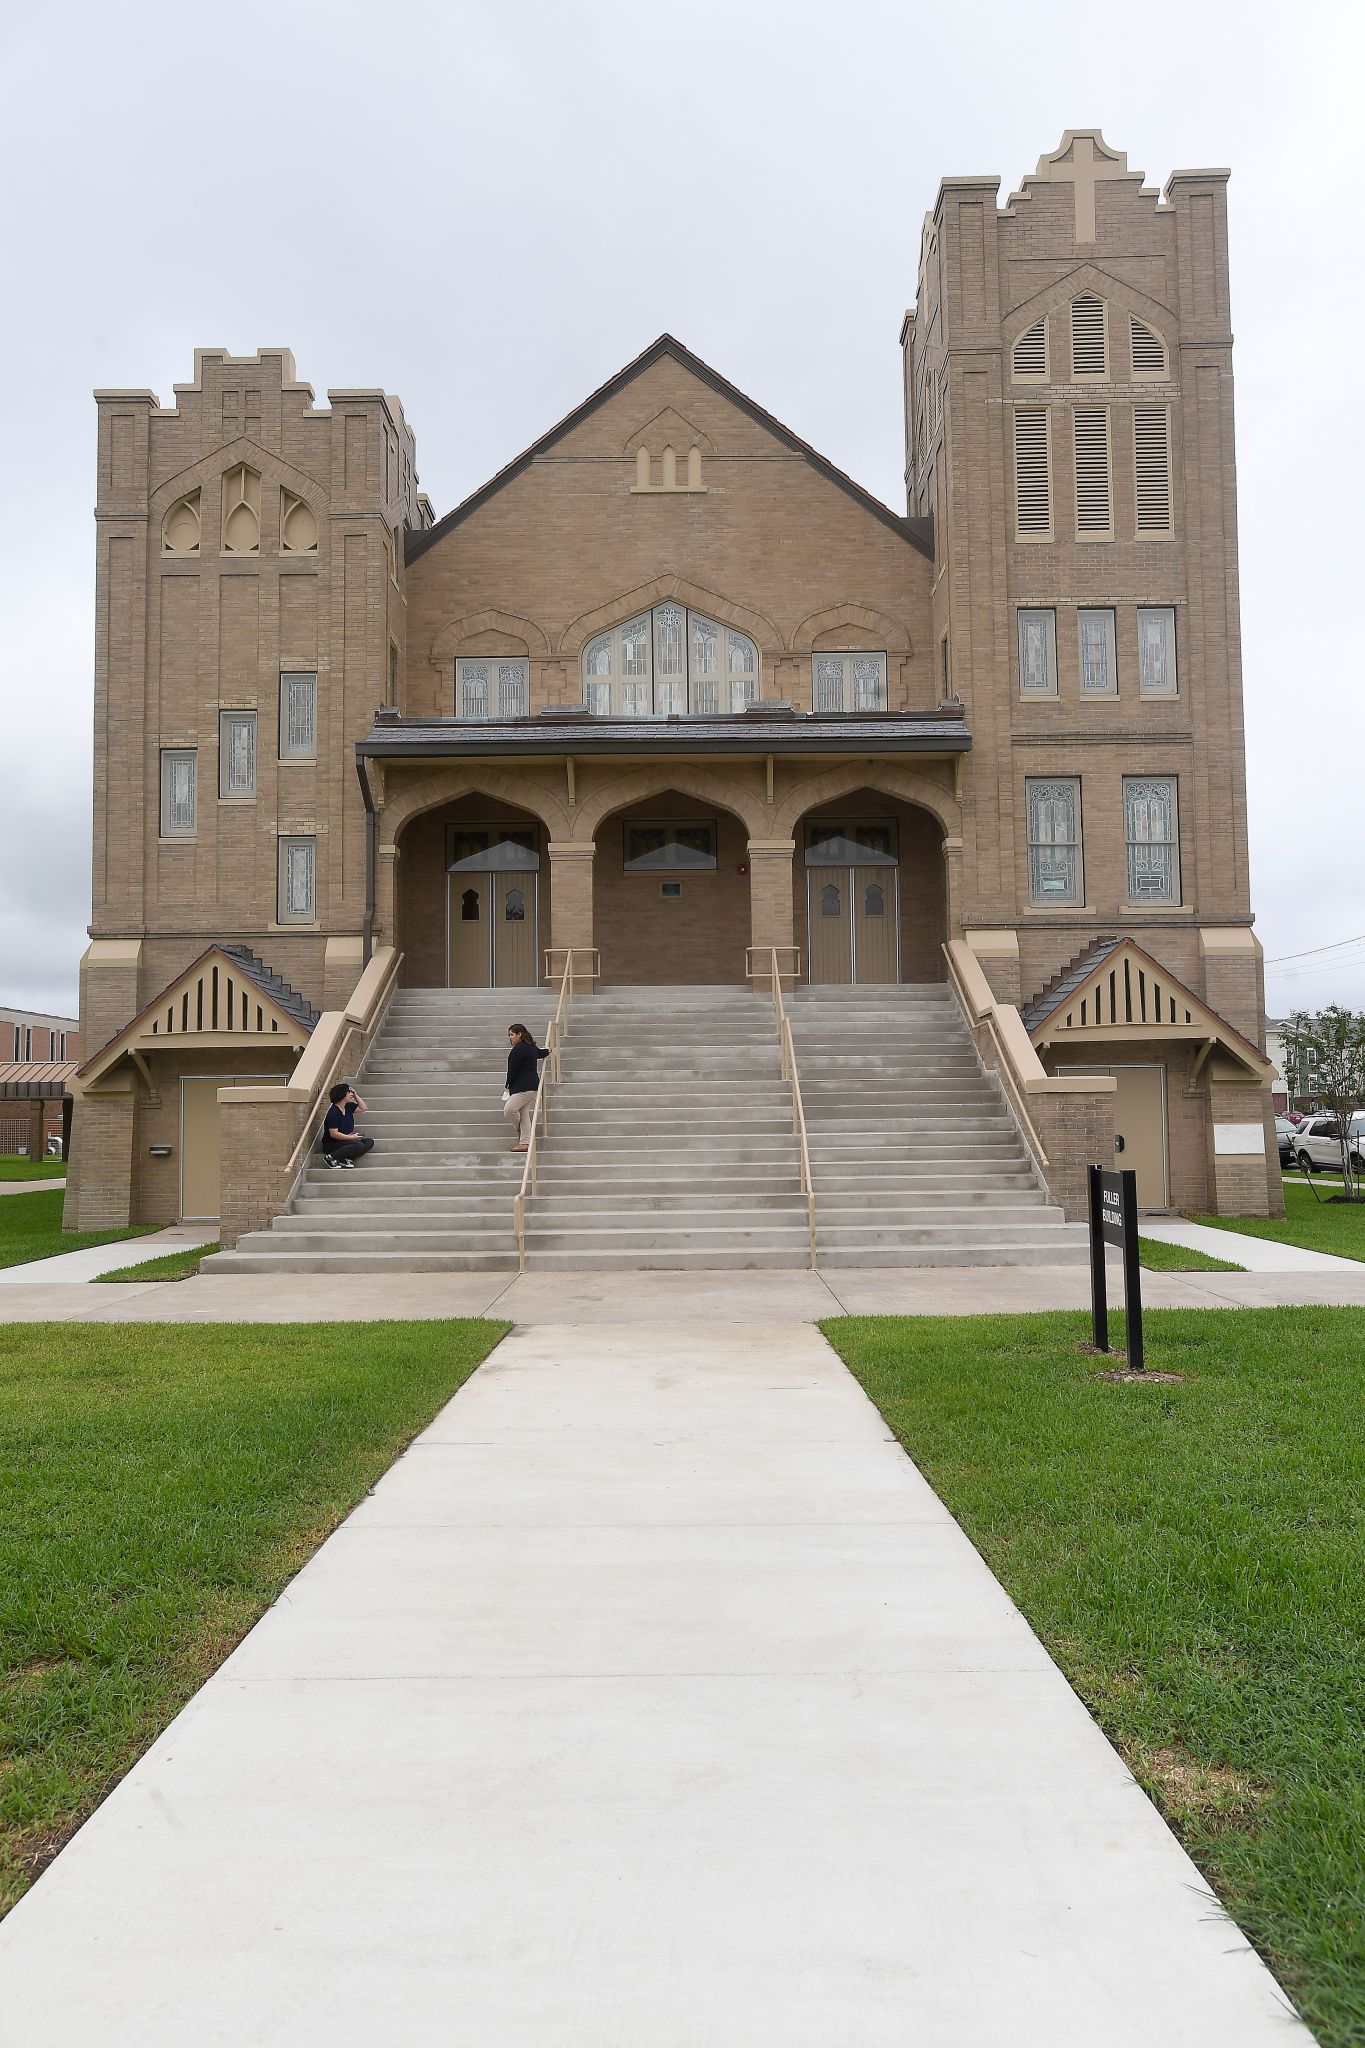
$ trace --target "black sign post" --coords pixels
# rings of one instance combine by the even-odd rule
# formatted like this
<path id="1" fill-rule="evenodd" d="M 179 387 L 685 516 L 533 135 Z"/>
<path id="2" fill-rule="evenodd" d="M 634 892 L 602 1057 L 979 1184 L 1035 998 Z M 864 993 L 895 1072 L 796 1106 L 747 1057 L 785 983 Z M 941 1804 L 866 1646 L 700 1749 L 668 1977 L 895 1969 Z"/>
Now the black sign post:
<path id="1" fill-rule="evenodd" d="M 1144 1357 L 1137 1219 L 1136 1176 L 1134 1170 L 1111 1170 L 1093 1164 L 1088 1168 L 1093 1339 L 1096 1350 L 1109 1352 L 1107 1285 L 1105 1246 L 1112 1243 L 1123 1253 L 1126 1346 L 1129 1370 L 1144 1371 Z"/>

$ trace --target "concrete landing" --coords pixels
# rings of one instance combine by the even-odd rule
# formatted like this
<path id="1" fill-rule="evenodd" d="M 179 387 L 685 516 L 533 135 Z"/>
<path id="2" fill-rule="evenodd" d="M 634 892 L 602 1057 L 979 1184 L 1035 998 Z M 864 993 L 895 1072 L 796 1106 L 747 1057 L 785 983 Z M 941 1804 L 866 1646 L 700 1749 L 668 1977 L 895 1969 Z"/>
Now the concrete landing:
<path id="1" fill-rule="evenodd" d="M 802 1322 L 658 1322 L 519 1328 L 414 1445 L 0 1926 L 0 2042 L 7 2048 L 182 2048 L 191 2039 L 246 2048 L 761 2048 L 1031 2048 L 1290 2048 L 1311 2039 L 991 1575 L 818 1333 Z M 227 1282 L 243 1314 L 251 1288 Z"/>

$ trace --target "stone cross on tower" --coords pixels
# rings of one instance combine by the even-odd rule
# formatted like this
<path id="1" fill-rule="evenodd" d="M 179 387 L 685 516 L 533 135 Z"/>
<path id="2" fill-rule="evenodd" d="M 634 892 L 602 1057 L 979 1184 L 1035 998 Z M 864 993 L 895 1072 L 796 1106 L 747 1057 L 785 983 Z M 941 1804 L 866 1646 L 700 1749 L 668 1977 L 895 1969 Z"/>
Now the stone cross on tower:
<path id="1" fill-rule="evenodd" d="M 1095 192 L 1099 182 L 1141 175 L 1127 171 L 1126 153 L 1112 150 L 1105 144 L 1100 130 L 1067 130 L 1057 151 L 1040 159 L 1035 176 L 1047 182 L 1070 182 L 1074 189 L 1075 217 L 1075 238 L 1078 243 L 1093 242 L 1096 237 Z"/>

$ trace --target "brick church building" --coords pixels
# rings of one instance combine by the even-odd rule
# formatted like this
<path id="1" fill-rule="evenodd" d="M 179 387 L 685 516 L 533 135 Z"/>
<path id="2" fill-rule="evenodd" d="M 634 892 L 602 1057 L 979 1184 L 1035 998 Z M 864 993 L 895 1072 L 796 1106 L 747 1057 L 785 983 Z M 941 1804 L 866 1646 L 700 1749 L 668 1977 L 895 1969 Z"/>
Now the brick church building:
<path id="1" fill-rule="evenodd" d="M 438 519 L 418 486 L 414 435 L 397 400 L 380 390 L 331 390 L 322 409 L 283 348 L 240 359 L 206 348 L 168 409 L 149 391 L 99 392 L 94 916 L 82 976 L 81 1049 L 68 1222 L 78 1225 L 216 1213 L 219 1087 L 275 1087 L 300 1068 L 321 1014 L 343 1012 L 375 952 L 397 948 L 407 989 L 555 986 L 571 955 L 602 990 L 664 984 L 765 989 L 774 950 L 786 988 L 949 983 L 982 1059 L 1011 1101 L 1030 1101 L 1049 1188 L 1075 1214 L 1080 1163 L 1120 1142 L 1148 1207 L 1264 1212 L 1281 1206 L 1247 854 L 1225 170 L 1176 171 L 1159 194 L 1096 131 L 1072 131 L 1002 205 L 996 177 L 946 179 L 922 230 L 916 303 L 902 325 L 906 509 L 889 509 L 672 336 L 662 336 L 460 505 Z"/>

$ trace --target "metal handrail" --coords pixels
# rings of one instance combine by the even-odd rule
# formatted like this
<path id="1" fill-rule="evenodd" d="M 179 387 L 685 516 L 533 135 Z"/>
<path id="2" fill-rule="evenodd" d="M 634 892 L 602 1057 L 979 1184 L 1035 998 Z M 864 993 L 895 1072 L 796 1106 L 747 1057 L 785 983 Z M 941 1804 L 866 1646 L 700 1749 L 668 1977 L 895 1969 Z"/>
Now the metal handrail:
<path id="1" fill-rule="evenodd" d="M 556 1084 L 561 1077 L 561 1044 L 568 1033 L 575 975 L 573 949 L 568 949 L 556 1011 L 547 1031 L 547 1046 L 550 1056 L 538 1086 L 531 1133 L 520 1187 L 514 1199 L 513 1222 L 518 1254 L 518 1272 L 524 1272 L 526 1259 L 525 1228 L 525 1205 L 527 1194 L 535 1194 L 537 1149 L 540 1130 L 549 1126 L 548 1095 L 552 1081 Z"/>
<path id="2" fill-rule="evenodd" d="M 286 1180 L 291 1184 L 312 1150 L 315 1139 L 315 1121 L 323 1101 L 342 1069 L 355 1038 L 372 1036 L 378 1017 L 382 1014 L 395 987 L 403 955 L 395 950 L 379 983 L 361 1013 L 348 1009 L 341 1013 L 344 1025 L 331 1058 L 319 1080 L 314 1084 L 306 1104 L 299 1138 L 284 1169 Z"/>
<path id="3" fill-rule="evenodd" d="M 991 1008 L 981 1008 L 974 1004 L 949 949 L 946 945 L 943 949 L 951 988 L 966 1019 L 982 1026 L 988 1031 L 996 1062 L 993 1070 L 1001 1082 L 1011 1109 L 1039 1165 L 1045 1169 L 1049 1163 L 1040 1137 L 1026 1107 L 1023 1091 L 1015 1074 L 1010 1053 Z"/>
<path id="4" fill-rule="evenodd" d="M 798 1139 L 801 1187 L 806 1200 L 810 1267 L 815 1268 L 817 1259 L 816 1206 L 804 1110 L 790 1021 L 786 1014 L 777 952 L 796 950 L 792 948 L 748 948 L 745 962 L 751 962 L 755 951 L 768 950 L 770 957 L 771 983 L 780 1052 L 781 1079 L 790 1084 L 792 1100 L 792 1129 Z"/>

